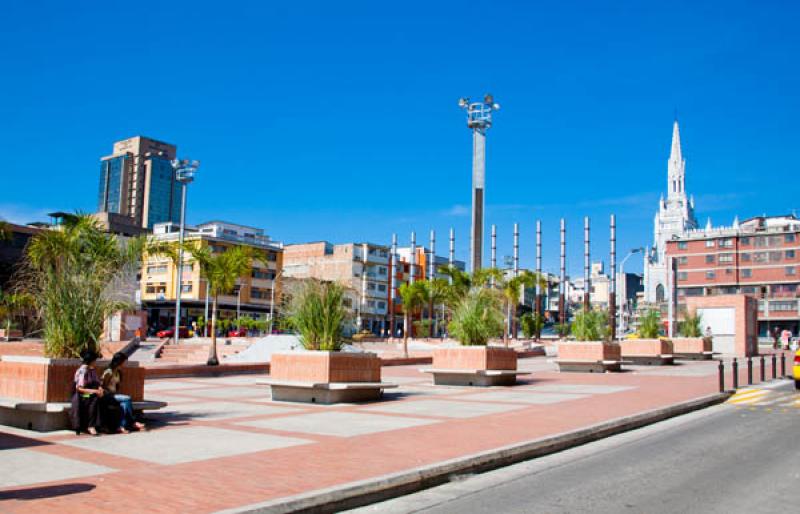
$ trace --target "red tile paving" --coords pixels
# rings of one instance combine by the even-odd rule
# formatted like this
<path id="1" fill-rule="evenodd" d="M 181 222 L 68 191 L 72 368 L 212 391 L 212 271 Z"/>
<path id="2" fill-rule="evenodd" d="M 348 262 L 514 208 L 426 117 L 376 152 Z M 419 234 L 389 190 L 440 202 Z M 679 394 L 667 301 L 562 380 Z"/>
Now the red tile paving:
<path id="1" fill-rule="evenodd" d="M 242 421 L 269 417 L 263 414 L 233 419 L 192 419 L 179 422 L 177 426 L 208 426 L 253 433 L 272 434 L 309 440 L 311 444 L 174 465 L 158 465 L 59 444 L 75 435 L 41 438 L 47 444 L 25 447 L 31 451 L 44 452 L 119 469 L 114 473 L 20 487 L 0 489 L 0 512 L 11 513 L 110 511 L 185 512 L 203 513 L 270 500 L 395 472 L 580 428 L 611 419 L 633 414 L 714 393 L 718 386 L 715 363 L 684 364 L 685 369 L 708 370 L 705 376 L 652 376 L 647 373 L 591 374 L 562 374 L 552 371 L 536 371 L 521 382 L 525 384 L 587 384 L 633 386 L 630 390 L 607 394 L 599 394 L 548 405 L 524 405 L 518 410 L 468 419 L 444 419 L 434 424 L 346 438 L 246 427 L 236 424 Z M 210 381 L 193 381 L 188 378 L 174 381 L 193 384 L 197 389 L 164 389 L 164 395 L 191 398 L 204 388 L 221 387 Z M 384 380 L 391 382 L 392 377 L 414 377 L 424 384 L 430 380 L 414 366 L 383 368 Z M 460 388 L 458 393 L 422 397 L 412 396 L 394 401 L 457 400 L 459 396 L 485 391 L 477 388 Z M 297 412 L 363 411 L 365 404 L 330 407 L 297 405 Z M 0 448 L 22 447 L 26 443 L 17 436 L 0 433 Z M 547 367 L 543 358 L 524 360 L 542 367 Z M 251 398 L 229 400 L 238 403 L 259 403 Z M 177 429 L 170 427 L 159 427 L 155 431 Z M 154 390 L 145 396 L 158 398 Z M 386 416 L 406 416 L 398 414 L 379 413 Z M 298 415 L 294 412 L 274 416 Z"/>

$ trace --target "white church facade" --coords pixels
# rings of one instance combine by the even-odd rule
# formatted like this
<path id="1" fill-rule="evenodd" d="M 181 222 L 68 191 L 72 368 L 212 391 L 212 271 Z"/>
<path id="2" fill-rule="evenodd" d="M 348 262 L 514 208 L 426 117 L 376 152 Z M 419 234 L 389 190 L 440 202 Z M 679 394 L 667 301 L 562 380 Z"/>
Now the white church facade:
<path id="1" fill-rule="evenodd" d="M 655 216 L 654 223 L 654 243 L 644 251 L 644 301 L 651 303 L 662 302 L 667 300 L 667 281 L 666 242 L 676 236 L 684 235 L 688 230 L 697 229 L 697 223 L 694 213 L 694 198 L 687 196 L 685 188 L 685 160 L 682 155 L 679 127 L 677 120 L 673 124 L 672 142 L 670 154 L 668 161 L 668 191 L 666 199 L 662 196 L 659 202 L 659 209 Z"/>

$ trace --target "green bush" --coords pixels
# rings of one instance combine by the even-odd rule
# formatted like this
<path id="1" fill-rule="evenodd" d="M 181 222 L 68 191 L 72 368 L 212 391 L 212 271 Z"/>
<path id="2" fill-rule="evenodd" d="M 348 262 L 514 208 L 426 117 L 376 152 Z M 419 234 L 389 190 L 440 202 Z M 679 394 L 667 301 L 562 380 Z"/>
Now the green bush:
<path id="1" fill-rule="evenodd" d="M 308 350 L 339 351 L 343 342 L 343 334 L 344 324 L 347 318 L 347 311 L 344 305 L 344 288 L 336 283 L 308 279 L 298 282 L 293 289 L 289 306 L 289 318 L 293 326 L 299 333 L 302 344 Z"/>
<path id="2" fill-rule="evenodd" d="M 431 336 L 432 324 L 432 320 L 422 320 L 413 322 L 414 332 L 414 336 L 418 338 L 428 338 Z"/>
<path id="3" fill-rule="evenodd" d="M 559 323 L 554 326 L 556 332 L 560 337 L 564 338 L 568 336 L 571 332 L 571 325 L 565 322 L 563 323 Z"/>
<path id="4" fill-rule="evenodd" d="M 571 328 L 573 334 L 578 341 L 598 341 L 605 340 L 608 334 L 608 320 L 607 315 L 604 311 L 598 310 L 591 310 L 586 312 L 581 311 L 576 316 Z"/>
<path id="5" fill-rule="evenodd" d="M 660 334 L 661 322 L 661 312 L 655 309 L 650 309 L 645 315 L 640 318 L 640 324 L 637 332 L 640 338 L 651 339 L 658 338 Z"/>
<path id="6" fill-rule="evenodd" d="M 685 314 L 683 321 L 679 325 L 679 330 L 682 336 L 687 337 L 703 337 L 702 328 L 702 315 L 695 310 L 694 312 Z"/>
<path id="7" fill-rule="evenodd" d="M 452 316 L 452 320 L 448 326 L 450 334 L 464 346 L 481 345 L 486 345 L 491 337 L 496 337 L 502 334 L 504 327 L 504 321 L 498 296 L 489 290 L 481 288 L 473 288 L 455 306 Z"/>
<path id="8" fill-rule="evenodd" d="M 520 322 L 524 337 L 529 339 L 533 338 L 540 339 L 541 331 L 544 325 L 544 320 L 540 313 L 526 313 L 520 318 Z"/>

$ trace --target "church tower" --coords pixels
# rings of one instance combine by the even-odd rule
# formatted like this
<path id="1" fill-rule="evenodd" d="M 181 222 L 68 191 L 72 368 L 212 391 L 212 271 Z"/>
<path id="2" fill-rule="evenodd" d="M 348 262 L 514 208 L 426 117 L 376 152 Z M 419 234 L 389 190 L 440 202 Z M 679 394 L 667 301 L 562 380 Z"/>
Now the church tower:
<path id="1" fill-rule="evenodd" d="M 650 302 L 660 302 L 666 300 L 667 275 L 665 251 L 666 247 L 666 242 L 675 236 L 684 234 L 688 230 L 698 228 L 694 213 L 694 199 L 687 197 L 685 186 L 685 160 L 682 154 L 679 126 L 678 121 L 674 120 L 671 149 L 667 165 L 667 194 L 666 201 L 662 195 L 659 204 L 659 208 L 654 220 L 654 243 L 645 253 L 645 274 L 644 278 L 645 288 L 645 301 Z"/>

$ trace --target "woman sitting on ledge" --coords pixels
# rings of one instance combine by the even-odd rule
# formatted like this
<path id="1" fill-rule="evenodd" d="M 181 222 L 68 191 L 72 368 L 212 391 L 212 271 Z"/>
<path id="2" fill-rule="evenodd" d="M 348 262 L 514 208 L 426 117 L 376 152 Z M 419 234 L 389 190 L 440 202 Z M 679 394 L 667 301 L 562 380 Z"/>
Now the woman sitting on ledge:
<path id="1" fill-rule="evenodd" d="M 82 364 L 74 374 L 74 387 L 70 414 L 73 427 L 78 435 L 84 430 L 93 435 L 98 435 L 97 429 L 101 426 L 100 409 L 99 402 L 104 393 L 97 375 L 94 365 L 99 355 L 89 349 L 81 353 Z"/>
<path id="2" fill-rule="evenodd" d="M 118 393 L 118 388 L 122 378 L 120 369 L 127 359 L 125 353 L 117 352 L 113 356 L 108 368 L 102 373 L 102 387 L 109 402 L 114 402 L 118 404 L 120 411 L 118 432 L 123 433 L 129 433 L 129 430 L 134 429 L 140 430 L 146 427 L 144 424 L 139 422 L 134 419 L 131 396 Z"/>

